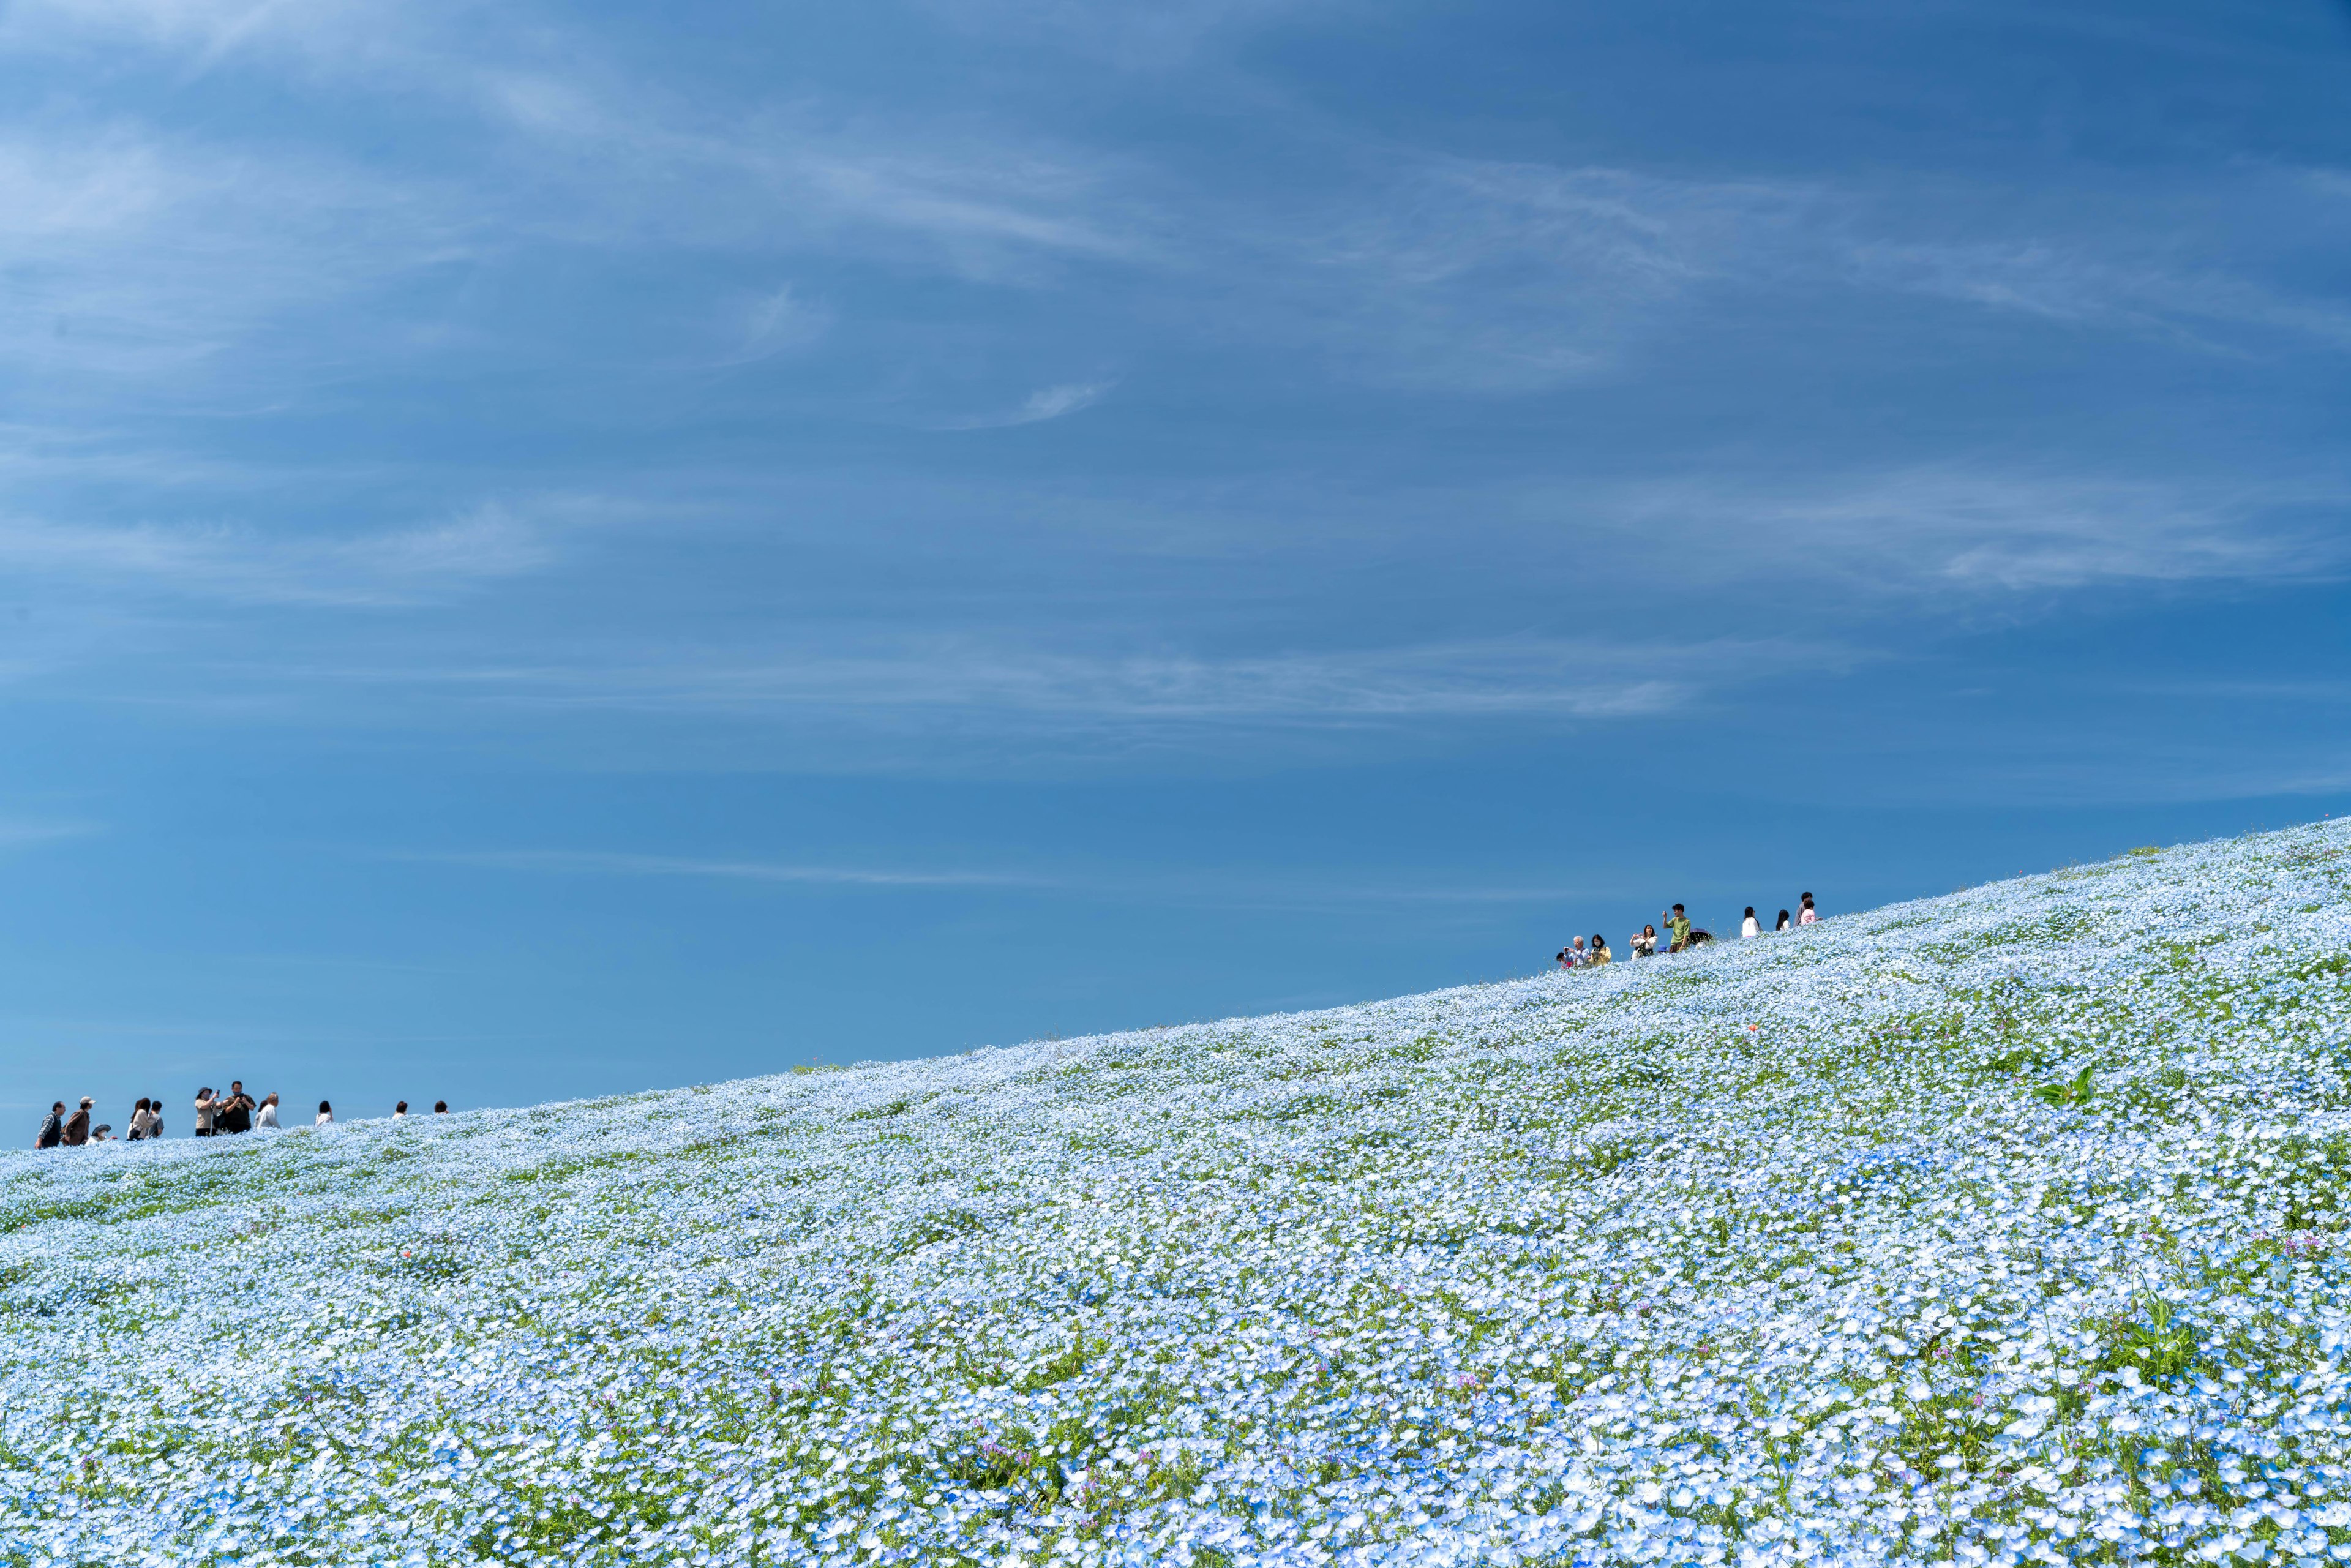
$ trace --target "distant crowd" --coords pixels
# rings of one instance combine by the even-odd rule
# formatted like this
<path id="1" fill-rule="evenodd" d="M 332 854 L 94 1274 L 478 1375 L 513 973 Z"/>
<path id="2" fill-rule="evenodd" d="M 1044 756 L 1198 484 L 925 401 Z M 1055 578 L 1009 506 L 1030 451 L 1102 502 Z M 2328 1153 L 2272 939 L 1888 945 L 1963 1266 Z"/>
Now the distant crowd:
<path id="1" fill-rule="evenodd" d="M 1712 932 L 1694 926 L 1687 917 L 1684 905 L 1677 903 L 1661 914 L 1669 955 L 1714 942 Z M 1587 946 L 1585 937 L 1577 936 L 1555 956 L 1558 967 L 1564 969 L 1602 966 L 1615 961 L 1603 934 L 1593 933 Z M 1786 907 L 1779 912 L 1773 932 L 1783 932 L 1793 926 L 1810 925 L 1819 919 L 1813 893 L 1804 892 L 1793 916 Z M 1656 925 L 1647 925 L 1627 939 L 1634 958 L 1657 956 L 1660 933 Z M 1746 906 L 1740 933 L 1743 939 L 1764 935 L 1754 906 Z"/>
<path id="2" fill-rule="evenodd" d="M 193 1136 L 202 1137 L 283 1130 L 278 1093 L 271 1092 L 257 1101 L 246 1092 L 240 1081 L 232 1081 L 225 1094 L 208 1087 L 200 1088 L 193 1102 Z M 34 1147 L 41 1149 L 116 1141 L 111 1123 L 93 1123 L 93 1099 L 85 1095 L 77 1110 L 68 1113 L 64 1101 L 56 1102 L 38 1131 Z M 163 1136 L 162 1103 L 160 1098 L 141 1097 L 136 1102 L 121 1141 L 144 1141 Z M 312 1125 L 324 1128 L 335 1124 L 331 1103 L 320 1101 Z M 396 1123 L 408 1118 L 408 1102 L 397 1102 L 392 1118 Z M 449 1113 L 445 1100 L 434 1103 L 434 1114 Z"/>

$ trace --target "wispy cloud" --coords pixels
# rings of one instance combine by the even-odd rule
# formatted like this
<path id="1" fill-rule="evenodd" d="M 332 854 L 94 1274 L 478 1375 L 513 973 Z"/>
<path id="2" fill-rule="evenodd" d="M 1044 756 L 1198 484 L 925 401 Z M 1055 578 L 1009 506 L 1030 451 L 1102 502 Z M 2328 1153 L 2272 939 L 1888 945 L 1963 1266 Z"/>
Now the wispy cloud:
<path id="1" fill-rule="evenodd" d="M 1946 298 L 1990 309 L 2094 329 L 2107 328 L 2159 335 L 2214 350 L 2231 347 L 2219 333 L 2247 329 L 2339 350 L 2351 347 L 2351 309 L 2338 300 L 2290 294 L 2210 265 L 2179 264 L 2166 267 L 2108 255 L 2080 238 L 1914 241 L 1855 238 L 1844 252 L 1844 265 L 1855 280 L 1874 287 Z"/>
<path id="2" fill-rule="evenodd" d="M 1045 387 L 1030 394 L 1019 406 L 999 414 L 981 416 L 948 423 L 940 428 L 955 430 L 971 430 L 1012 427 L 1054 420 L 1094 405 L 1107 394 L 1114 383 L 1104 382 L 1083 383 L 1067 383 Z"/>
<path id="3" fill-rule="evenodd" d="M 667 100 L 636 82 L 486 68 L 470 72 L 481 108 L 530 154 L 541 231 L 589 244 L 642 246 L 648 232 L 659 232 L 665 246 L 721 246 L 774 253 L 841 253 L 913 258 L 977 279 L 1019 280 L 1046 260 L 1135 258 L 1156 248 L 1160 219 L 1126 192 L 1123 160 L 976 124 L 926 123 L 919 115 L 842 122 L 809 110 L 768 108 L 733 114 Z M 566 192 L 561 217 L 545 207 L 547 196 Z"/>
<path id="4" fill-rule="evenodd" d="M 1000 873 L 848 867 L 733 859 L 719 860 L 608 852 L 535 850 L 528 851 L 401 852 L 388 858 L 512 871 L 716 880 L 845 887 L 929 889 L 972 887 L 1029 887 L 1050 885 L 1050 879 Z"/>
<path id="5" fill-rule="evenodd" d="M 0 562 L 26 575 L 88 585 L 128 587 L 152 593 L 256 603 L 387 606 L 416 603 L 488 580 L 536 570 L 552 559 L 552 548 L 542 531 L 501 506 L 487 505 L 456 517 L 409 528 L 339 538 L 303 534 L 288 537 L 239 527 L 105 526 L 0 517 Z"/>
<path id="6" fill-rule="evenodd" d="M 1212 906 L 1321 908 L 1384 903 L 1409 904 L 1512 905 L 1554 902 L 1569 895 L 1569 889 L 1535 883 L 1466 884 L 1443 873 L 1404 869 L 1379 875 L 1333 874 L 1326 870 L 1195 867 L 1178 871 L 1122 868 L 1114 874 L 1075 868 L 1052 872 L 977 872 L 836 866 L 744 859 L 716 859 L 599 851 L 528 850 L 452 852 L 385 852 L 380 858 L 496 871 L 594 876 L 674 878 L 768 883 L 789 887 L 920 891 L 1050 892 L 1061 896 L 1130 898 L 1140 893 L 1170 902 Z"/>
<path id="7" fill-rule="evenodd" d="M 0 853 L 93 836 L 105 831 L 98 824 L 85 821 L 65 821 L 0 818 Z"/>
<path id="8" fill-rule="evenodd" d="M 0 19 L 0 47 L 53 50 L 81 44 L 127 45 L 183 58 L 193 70 L 209 67 L 242 47 L 294 48 L 305 54 L 381 51 L 402 7 L 375 5 L 360 0 L 14 0 Z"/>
<path id="9" fill-rule="evenodd" d="M 807 299 L 789 283 L 752 301 L 741 313 L 740 335 L 731 352 L 720 362 L 729 364 L 747 364 L 768 359 L 815 341 L 831 324 L 831 310 Z"/>
<path id="10" fill-rule="evenodd" d="M 2351 349 L 2351 310 L 2338 298 L 2284 288 L 2242 271 L 2243 256 L 2223 250 L 2149 254 L 2142 227 L 2080 213 L 2012 212 L 2012 192 L 1988 185 L 1926 189 L 1819 178 L 1696 176 L 1621 167 L 1456 159 L 1380 146 L 1365 155 L 1392 172 L 1303 214 L 1238 215 L 1207 231 L 1234 230 L 1284 305 L 1283 331 L 1311 328 L 1351 364 L 1387 378 L 1484 393 L 1523 392 L 1621 367 L 1638 343 L 1702 302 L 1770 297 L 1790 303 L 1844 295 L 1915 296 L 1973 308 L 2234 352 L 2245 336 Z M 2210 198 L 2211 224 L 2276 226 L 2282 212 L 2308 217 L 2325 199 L 2322 182 L 2302 175 L 2249 182 Z"/>
<path id="11" fill-rule="evenodd" d="M 924 8 L 969 33 L 995 41 L 1015 37 L 1026 47 L 1065 50 L 1134 71 L 1165 72 L 1192 64 L 1201 47 L 1220 35 L 1247 37 L 1267 26 L 1335 8 L 1329 0 L 1113 0 L 1106 5 L 1093 0 L 925 0 Z"/>
<path id="12" fill-rule="evenodd" d="M 43 402 L 70 402 L 91 388 L 106 392 L 118 411 L 177 403 L 193 382 L 217 392 L 240 380 L 263 385 L 290 371 L 300 379 L 371 334 L 346 316 L 310 334 L 300 330 L 319 310 L 465 254 L 465 219 L 435 192 L 309 153 L 250 152 L 132 130 L 58 124 L 0 131 L 0 202 L 13 220 L 0 228 L 0 265 L 12 281 L 0 294 L 0 366 L 38 376 Z M 372 343 L 383 351 L 399 337 L 397 321 L 378 322 Z M 272 346 L 265 361 L 237 358 L 265 338 Z"/>
<path id="13" fill-rule="evenodd" d="M 1677 551 L 1672 570 L 1685 577 L 1793 576 L 1902 592 L 2013 594 L 2133 584 L 2160 585 L 2218 580 L 2257 582 L 2339 576 L 2351 568 L 2351 536 L 2341 521 L 2351 506 L 2351 485 L 2315 476 L 2241 481 L 2118 479 L 1985 466 L 1935 465 L 1792 485 L 1779 476 L 1723 476 L 1631 486 L 1597 505 L 1656 537 L 1706 539 L 1704 552 Z"/>
<path id="14" fill-rule="evenodd" d="M 854 653 L 822 648 L 756 659 L 717 652 L 647 663 L 622 662 L 446 673 L 486 698 L 537 706 L 742 715 L 829 711 L 862 726 L 930 725 L 929 716 L 966 716 L 998 727 L 1072 727 L 1090 733 L 1118 727 L 1359 728 L 1432 721 L 1541 717 L 1570 721 L 1625 720 L 1667 712 L 1713 690 L 1783 672 L 1849 663 L 1857 655 L 1831 643 L 1699 643 L 1655 647 L 1530 638 L 1379 649 L 1225 657 L 1055 651 L 978 639 L 933 637 Z"/>

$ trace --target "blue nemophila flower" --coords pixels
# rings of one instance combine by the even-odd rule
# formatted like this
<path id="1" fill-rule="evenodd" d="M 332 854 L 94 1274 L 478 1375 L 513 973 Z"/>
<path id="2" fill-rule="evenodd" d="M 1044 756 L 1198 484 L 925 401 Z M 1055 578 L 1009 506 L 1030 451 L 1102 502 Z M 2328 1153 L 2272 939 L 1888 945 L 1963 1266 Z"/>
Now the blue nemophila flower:
<path id="1" fill-rule="evenodd" d="M 215 1563 L 1687 1563 L 2340 1561 L 2351 1556 L 2351 1318 L 2342 1303 L 2351 1159 L 2345 829 L 2333 824 L 2011 883 L 1695 956 L 1301 1015 L 1162 1030 L 602 1102 L 284 1137 L 0 1156 L 0 1460 L 11 1500 L 0 1561 Z M 187 1245 L 226 1228 L 242 1239 L 227 1256 Z"/>

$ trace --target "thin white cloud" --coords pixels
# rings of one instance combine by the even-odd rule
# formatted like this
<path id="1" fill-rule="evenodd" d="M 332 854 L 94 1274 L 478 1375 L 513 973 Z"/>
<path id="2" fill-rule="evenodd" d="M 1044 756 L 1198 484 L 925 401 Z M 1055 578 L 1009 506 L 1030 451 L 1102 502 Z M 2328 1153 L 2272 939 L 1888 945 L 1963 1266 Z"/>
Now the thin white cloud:
<path id="1" fill-rule="evenodd" d="M 137 525 L 114 527 L 0 517 L 0 563 L 24 574 L 89 587 L 128 587 L 162 594 L 256 603 L 389 606 L 421 602 L 477 583 L 539 570 L 553 559 L 553 549 L 540 529 L 494 504 L 417 528 L 338 538 L 308 534 L 283 537 L 245 528 Z"/>
<path id="2" fill-rule="evenodd" d="M 1340 8 L 1327 0 L 924 0 L 924 8 L 964 30 L 994 41 L 1016 35 L 1034 47 L 1063 50 L 1130 70 L 1162 72 L 1190 65 L 1204 46 L 1221 36 L 1249 36 L 1268 26 Z M 1363 12 L 1359 5 L 1343 14 L 1360 20 Z"/>
<path id="3" fill-rule="evenodd" d="M 743 364 L 762 361 L 806 346 L 822 336 L 831 323 L 831 311 L 805 298 L 789 283 L 758 298 L 741 312 L 739 340 L 722 363 Z"/>
<path id="4" fill-rule="evenodd" d="M 2335 349 L 2351 348 L 2351 309 L 2332 299 L 2294 297 L 2212 267 L 2157 267 L 2105 256 L 2081 244 L 2027 238 L 1990 242 L 1858 240 L 1844 251 L 1844 266 L 1854 279 L 1873 287 L 1946 298 L 1991 309 L 2090 328 L 2113 328 L 2163 336 L 2211 348 L 2227 347 L 2215 332 L 2241 328 L 2279 334 Z"/>
<path id="5" fill-rule="evenodd" d="M 1482 905 L 1551 903 L 1571 895 L 1571 889 L 1534 883 L 1477 885 L 1422 880 L 1417 873 L 1397 872 L 1377 876 L 1333 878 L 1324 872 L 1200 867 L 1177 871 L 1122 869 L 1113 876 L 1077 870 L 1043 873 L 866 868 L 741 859 L 716 859 L 601 851 L 528 850 L 521 851 L 382 852 L 378 858 L 519 873 L 747 882 L 783 886 L 864 888 L 879 891 L 1050 890 L 1060 895 L 1131 898 L 1140 892 L 1172 902 L 1204 905 L 1314 908 L 1376 903 Z"/>
<path id="6" fill-rule="evenodd" d="M 447 672 L 444 678 L 503 700 L 540 706 L 740 715 L 829 712 L 867 726 L 930 725 L 929 716 L 984 716 L 992 726 L 1099 730 L 1105 727 L 1369 727 L 1429 721 L 1543 716 L 1567 721 L 1629 719 L 1669 711 L 1715 689 L 1795 669 L 1850 664 L 1854 654 L 1828 643 L 1697 643 L 1656 648 L 1526 638 L 1370 650 L 1218 657 L 1050 651 L 967 638 L 930 638 L 854 653 L 825 649 L 756 659 L 725 653 L 629 663 Z"/>
<path id="7" fill-rule="evenodd" d="M 470 71 L 481 108 L 531 153 L 537 226 L 581 244 L 641 246 L 655 231 L 666 246 L 720 246 L 781 253 L 820 251 L 918 259 L 968 277 L 1002 281 L 1035 277 L 1040 260 L 1136 259 L 1158 248 L 1160 220 L 1124 193 L 1135 183 L 1124 162 L 1072 147 L 1016 138 L 993 126 L 925 122 L 917 116 L 843 123 L 804 108 L 729 115 L 664 100 L 643 84 L 483 68 Z"/>
<path id="8" fill-rule="evenodd" d="M 2312 477 L 2236 482 L 2120 480 L 1943 465 L 1854 476 L 1798 486 L 1781 478 L 1727 476 L 1635 486 L 1601 499 L 1583 493 L 1559 504 L 1601 510 L 1627 525 L 1617 533 L 1706 543 L 1702 552 L 1676 548 L 1669 570 L 1684 578 L 1788 577 L 1842 583 L 1874 591 L 1981 596 L 2202 581 L 2275 581 L 2340 576 L 2351 569 L 2351 533 L 2342 523 L 2351 506 L 2351 486 Z"/>
<path id="9" fill-rule="evenodd" d="M 384 28 L 401 8 L 366 4 L 364 0 L 12 0 L 0 22 L 0 48 L 52 50 L 78 44 L 127 45 L 183 58 L 195 69 L 214 64 L 242 47 L 295 47 L 303 50 L 365 48 L 371 34 L 381 48 Z"/>
<path id="10" fill-rule="evenodd" d="M 0 362 L 35 376 L 45 397 L 63 400 L 93 384 L 140 407 L 170 402 L 189 383 L 219 390 L 260 368 L 236 352 L 266 339 L 277 372 L 290 364 L 311 371 L 371 334 L 340 315 L 329 333 L 292 330 L 350 298 L 465 254 L 465 220 L 446 196 L 301 152 L 258 155 L 183 136 L 167 139 L 130 129 L 47 125 L 0 132 L 0 204 L 12 219 L 0 226 L 0 268 L 11 280 L 0 296 Z M 388 354 L 398 329 L 385 323 L 374 346 Z"/>
<path id="11" fill-rule="evenodd" d="M 1005 413 L 948 423 L 939 428 L 953 430 L 974 430 L 1012 427 L 1045 422 L 1063 417 L 1096 404 L 1112 390 L 1114 382 L 1100 382 L 1053 384 L 1032 392 L 1020 405 Z"/>
<path id="12" fill-rule="evenodd" d="M 89 822 L 0 818 L 0 853 L 93 836 L 104 831 L 99 825 Z"/>
<path id="13" fill-rule="evenodd" d="M 2283 290 L 2246 273 L 2241 247 L 2150 256 L 2144 225 L 2093 214 L 2016 213 L 2008 189 L 1667 173 L 1626 168 L 1455 159 L 1381 146 L 1365 154 L 1388 174 L 1352 184 L 1318 213 L 1241 214 L 1187 229 L 1243 236 L 1222 267 L 1250 267 L 1282 307 L 1276 330 L 1311 332 L 1354 372 L 1478 393 L 1519 393 L 1616 369 L 1652 334 L 1708 299 L 1901 295 L 2228 352 L 2252 340 L 2351 349 L 2351 311 L 2337 298 Z M 2324 182 L 2304 174 L 2204 196 L 2215 228 L 2279 229 L 2281 214 L 2314 218 L 2327 197 Z"/>
<path id="14" fill-rule="evenodd" d="M 720 860 L 607 852 L 563 851 L 403 852 L 391 858 L 503 870 L 700 879 L 850 887 L 928 889 L 1047 885 L 1042 878 L 992 873 L 830 866 L 750 860 Z"/>

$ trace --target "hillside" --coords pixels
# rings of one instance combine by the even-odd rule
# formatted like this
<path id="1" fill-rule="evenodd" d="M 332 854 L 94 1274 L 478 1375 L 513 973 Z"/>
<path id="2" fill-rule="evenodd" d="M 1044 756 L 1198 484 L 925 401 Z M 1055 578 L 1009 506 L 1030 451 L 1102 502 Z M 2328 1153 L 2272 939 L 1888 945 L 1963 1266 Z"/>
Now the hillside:
<path id="1" fill-rule="evenodd" d="M 2351 1555 L 2351 1380 L 2342 1238 L 2351 1173 L 2351 824 L 2331 824 L 2083 866 L 1686 956 L 1319 1012 L 1139 1032 L 419 1124 L 0 1156 L 0 1556 L 16 1563 L 1765 1563 L 2317 1561 Z"/>

